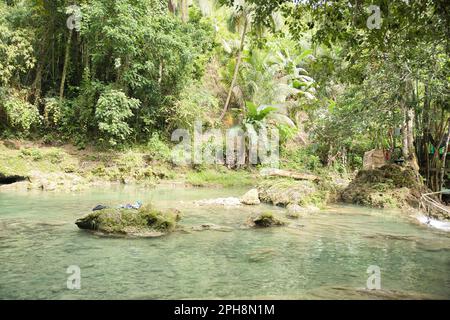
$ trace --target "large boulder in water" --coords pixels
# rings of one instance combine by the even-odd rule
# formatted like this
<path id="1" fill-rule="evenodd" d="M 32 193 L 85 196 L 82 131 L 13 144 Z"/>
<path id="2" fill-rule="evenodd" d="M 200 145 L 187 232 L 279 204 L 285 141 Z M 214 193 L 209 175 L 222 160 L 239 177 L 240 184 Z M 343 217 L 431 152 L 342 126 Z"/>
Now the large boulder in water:
<path id="1" fill-rule="evenodd" d="M 355 179 L 341 192 L 341 197 L 344 202 L 379 208 L 392 208 L 417 207 L 422 192 L 427 192 L 418 175 L 411 167 L 393 164 L 389 164 L 380 168 L 369 170 L 363 170 L 359 171 Z"/>
<path id="2" fill-rule="evenodd" d="M 142 207 L 138 210 L 134 209 L 130 209 L 108 208 L 101 210 L 94 211 L 77 220 L 75 224 L 81 229 L 96 231 L 107 234 L 138 236 L 149 237 L 160 236 L 172 231 L 175 229 L 177 221 L 181 218 L 178 211 L 162 212 L 148 205 Z"/>
<path id="3" fill-rule="evenodd" d="M 259 195 L 259 199 L 264 202 L 282 206 L 286 206 L 290 204 L 296 204 L 305 205 L 310 202 L 311 197 L 314 197 L 318 190 L 316 184 L 311 181 L 297 181 L 290 179 L 280 179 L 268 179 L 260 183 L 258 187 Z"/>
<path id="4" fill-rule="evenodd" d="M 252 189 L 249 191 L 241 197 L 241 203 L 248 205 L 256 205 L 260 204 L 259 194 L 257 189 Z"/>

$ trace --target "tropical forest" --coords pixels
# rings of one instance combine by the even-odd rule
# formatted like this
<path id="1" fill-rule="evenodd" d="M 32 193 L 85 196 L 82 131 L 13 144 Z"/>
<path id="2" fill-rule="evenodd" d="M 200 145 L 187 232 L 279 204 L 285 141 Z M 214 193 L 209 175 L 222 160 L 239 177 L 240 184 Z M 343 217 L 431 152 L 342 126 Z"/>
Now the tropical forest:
<path id="1" fill-rule="evenodd" d="M 444 0 L 0 0 L 0 300 L 137 299 L 153 300 L 295 300 L 450 299 L 450 3 Z M 171 315 L 202 315 L 202 309 L 175 309 Z M 273 309 L 253 310 L 268 314 Z"/>

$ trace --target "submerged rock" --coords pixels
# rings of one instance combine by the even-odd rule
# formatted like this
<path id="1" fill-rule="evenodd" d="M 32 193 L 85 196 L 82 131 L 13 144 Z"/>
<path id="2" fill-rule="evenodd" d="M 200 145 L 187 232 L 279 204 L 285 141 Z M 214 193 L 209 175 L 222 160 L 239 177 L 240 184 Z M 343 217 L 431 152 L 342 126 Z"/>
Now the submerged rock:
<path id="1" fill-rule="evenodd" d="M 360 288 L 345 286 L 322 286 L 309 291 L 309 295 L 316 299 L 343 299 L 341 298 L 356 300 L 412 300 L 439 299 L 443 299 L 444 297 L 436 295 L 409 291 L 402 291 L 381 289 L 377 290 L 372 290 L 365 288 Z"/>
<path id="2" fill-rule="evenodd" d="M 175 210 L 163 213 L 148 205 L 137 210 L 133 209 L 125 209 L 109 208 L 92 212 L 77 220 L 75 223 L 80 229 L 90 230 L 108 234 L 126 235 L 148 237 L 161 236 L 174 230 L 177 222 L 180 218 L 180 213 Z"/>
<path id="3" fill-rule="evenodd" d="M 205 200 L 200 200 L 195 202 L 195 204 L 202 206 L 216 205 L 227 206 L 237 206 L 241 205 L 241 203 L 240 199 L 232 197 L 227 197 L 229 198 L 221 198 Z"/>
<path id="4" fill-rule="evenodd" d="M 243 204 L 250 205 L 256 205 L 260 204 L 259 194 L 257 189 L 252 189 L 242 196 L 241 201 Z"/>
<path id="5" fill-rule="evenodd" d="M 279 252 L 273 248 L 260 248 L 258 249 L 253 251 L 246 254 L 248 261 L 254 263 L 264 262 L 265 261 L 272 260 L 275 256 L 279 255 Z"/>
<path id="6" fill-rule="evenodd" d="M 290 204 L 286 207 L 287 211 L 287 217 L 292 218 L 298 218 L 302 216 L 305 216 L 311 213 L 316 212 L 321 210 L 318 207 L 310 205 L 305 207 L 303 207 L 297 204 Z"/>
<path id="7" fill-rule="evenodd" d="M 282 226 L 286 225 L 286 222 L 277 217 L 271 212 L 265 212 L 255 216 L 254 216 L 249 219 L 248 224 L 251 227 L 259 227 L 264 228 L 278 226 Z"/>
<path id="8" fill-rule="evenodd" d="M 191 230 L 196 231 L 205 231 L 210 230 L 215 231 L 228 232 L 233 230 L 233 228 L 229 227 L 212 224 L 203 224 L 201 225 L 192 227 Z"/>

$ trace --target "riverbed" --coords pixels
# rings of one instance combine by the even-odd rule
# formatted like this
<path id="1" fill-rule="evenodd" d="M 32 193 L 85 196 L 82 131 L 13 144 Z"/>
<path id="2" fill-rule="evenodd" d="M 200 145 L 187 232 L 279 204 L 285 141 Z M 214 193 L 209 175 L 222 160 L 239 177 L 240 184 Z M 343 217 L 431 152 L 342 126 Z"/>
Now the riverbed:
<path id="1" fill-rule="evenodd" d="M 284 299 L 405 299 L 450 298 L 450 233 L 414 223 L 411 219 L 396 211 L 376 210 L 353 206 L 334 206 L 291 221 L 289 226 L 264 229 L 249 229 L 243 227 L 250 214 L 269 210 L 285 216 L 285 209 L 267 205 L 230 207 L 195 205 L 195 200 L 240 196 L 247 190 L 241 189 L 187 188 L 174 185 L 165 185 L 153 189 L 136 186 L 117 186 L 93 189 L 78 193 L 0 192 L 0 299 Z M 179 224 L 185 229 L 159 238 L 135 239 L 106 237 L 79 230 L 74 221 L 98 204 L 117 205 L 135 201 L 150 202 L 160 209 L 177 208 L 183 213 Z M 78 266 L 81 272 L 81 290 L 72 290 L 67 287 L 68 266 Z M 366 290 L 369 266 L 380 267 L 380 290 Z M 227 227 L 219 230 L 188 231 L 201 224 L 211 224 Z"/>

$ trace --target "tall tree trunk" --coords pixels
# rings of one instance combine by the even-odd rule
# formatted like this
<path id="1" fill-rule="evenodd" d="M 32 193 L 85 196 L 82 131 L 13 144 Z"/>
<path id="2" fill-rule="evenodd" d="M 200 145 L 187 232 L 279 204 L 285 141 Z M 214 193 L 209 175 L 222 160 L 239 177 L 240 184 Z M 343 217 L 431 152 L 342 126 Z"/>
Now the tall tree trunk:
<path id="1" fill-rule="evenodd" d="M 444 117 L 444 110 L 442 107 L 440 116 L 438 116 L 441 120 L 439 124 L 435 124 L 434 130 L 436 138 L 433 144 L 434 146 L 434 154 L 432 160 L 433 178 L 433 182 L 432 187 L 433 191 L 440 191 L 441 184 L 440 182 L 441 172 L 443 164 L 442 162 L 443 158 L 440 157 L 439 151 L 446 141 L 447 137 L 447 132 L 446 127 L 447 129 L 448 120 L 446 121 Z M 439 108 L 435 104 L 435 109 Z"/>
<path id="2" fill-rule="evenodd" d="M 175 0 L 168 0 L 168 8 L 169 12 L 172 12 L 170 13 L 175 14 L 176 9 Z"/>
<path id="3" fill-rule="evenodd" d="M 70 53 L 71 42 L 73 33 L 73 29 L 71 29 L 67 40 L 65 54 L 63 70 L 61 80 L 59 96 L 60 101 L 61 103 L 64 97 L 65 80 L 66 78 L 68 65 L 69 61 Z"/>
<path id="4" fill-rule="evenodd" d="M 426 179 L 428 187 L 431 187 L 430 180 L 430 159 L 429 155 L 430 133 L 431 135 L 430 128 L 430 106 L 428 94 L 429 92 L 429 87 L 428 82 L 425 85 L 424 99 L 423 116 L 423 137 L 422 142 L 424 147 L 423 149 L 425 153 L 425 169 Z"/>
<path id="5" fill-rule="evenodd" d="M 33 100 L 34 105 L 38 106 L 40 101 L 42 86 L 42 76 L 44 69 L 47 65 L 47 61 L 49 42 L 49 32 L 44 34 L 43 40 L 40 46 L 39 53 L 38 61 L 35 78 L 32 85 L 34 101 Z"/>
<path id="6" fill-rule="evenodd" d="M 450 117 L 447 121 L 448 130 L 445 142 L 443 154 L 441 163 L 440 180 L 440 189 L 441 191 L 444 187 L 445 183 L 444 175 L 445 177 L 446 164 L 446 160 L 447 154 L 450 138 Z M 442 201 L 442 193 L 440 196 Z"/>
<path id="7" fill-rule="evenodd" d="M 231 100 L 232 93 L 238 76 L 240 66 L 242 59 L 242 53 L 244 48 L 245 40 L 248 24 L 248 19 L 246 16 L 242 34 L 241 39 L 240 45 L 237 57 L 236 63 L 232 80 L 229 90 L 226 102 L 221 115 L 219 121 L 222 121 L 228 109 L 229 104 Z"/>
<path id="8" fill-rule="evenodd" d="M 182 20 L 184 23 L 188 22 L 188 0 L 181 0 L 181 16 Z"/>

